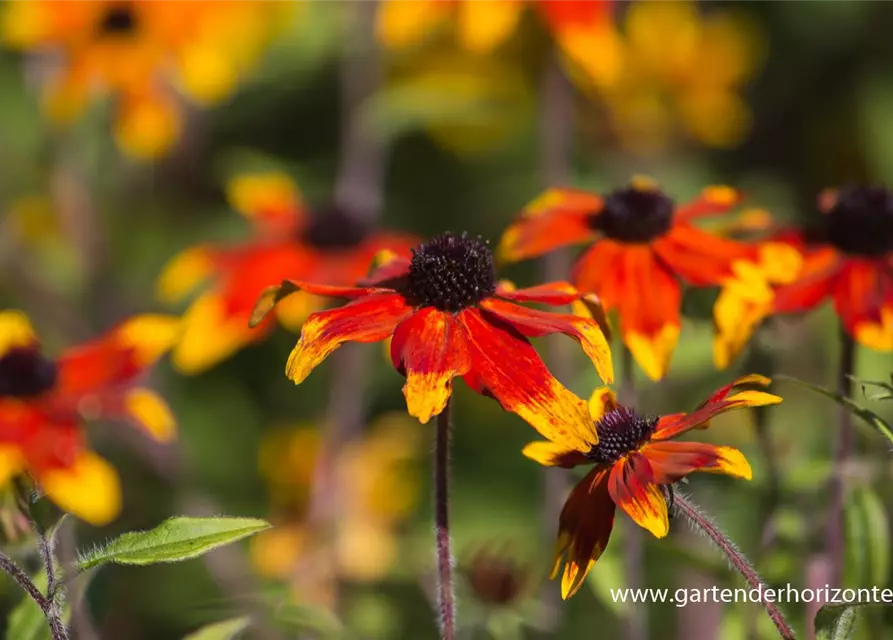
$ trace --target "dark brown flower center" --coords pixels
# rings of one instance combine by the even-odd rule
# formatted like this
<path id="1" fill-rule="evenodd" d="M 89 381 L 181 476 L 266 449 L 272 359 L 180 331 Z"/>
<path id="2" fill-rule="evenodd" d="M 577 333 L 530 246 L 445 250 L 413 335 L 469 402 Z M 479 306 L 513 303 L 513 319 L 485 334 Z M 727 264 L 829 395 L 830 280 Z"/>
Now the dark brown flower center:
<path id="1" fill-rule="evenodd" d="M 674 202 L 659 189 L 628 186 L 614 190 L 608 195 L 600 212 L 592 217 L 591 226 L 609 238 L 627 243 L 647 243 L 666 233 L 672 224 L 674 208 Z"/>
<path id="2" fill-rule="evenodd" d="M 626 407 L 620 407 L 604 415 L 595 425 L 597 434 L 599 439 L 597 444 L 592 447 L 585 457 L 598 464 L 612 464 L 625 455 L 637 449 L 648 440 L 655 430 L 658 420 L 654 418 L 647 418 Z"/>
<path id="3" fill-rule="evenodd" d="M 827 213 L 827 240 L 846 253 L 875 257 L 880 256 L 893 251 L 893 195 L 885 188 L 878 186 L 849 186 L 840 189 L 834 204 Z"/>
<path id="4" fill-rule="evenodd" d="M 336 251 L 354 248 L 363 242 L 369 236 L 369 226 L 359 220 L 357 216 L 353 215 L 342 207 L 331 203 L 326 207 L 314 211 L 308 225 L 300 232 L 300 240 L 320 250 Z"/>
<path id="5" fill-rule="evenodd" d="M 49 390 L 55 385 L 58 374 L 56 364 L 51 360 L 44 358 L 36 348 L 30 347 L 15 347 L 6 352 L 0 359 L 0 397 L 28 398 L 37 396 Z"/>
<path id="6" fill-rule="evenodd" d="M 137 17 L 134 7 L 128 2 L 118 2 L 109 6 L 100 22 L 99 29 L 102 34 L 111 35 L 125 35 L 133 33 L 136 29 L 137 25 Z"/>
<path id="7" fill-rule="evenodd" d="M 482 549 L 475 554 L 466 573 L 468 582 L 475 596 L 483 603 L 495 607 L 507 607 L 516 602 L 527 586 L 529 575 L 529 570 L 519 564 L 506 553 L 488 549 Z"/>
<path id="8" fill-rule="evenodd" d="M 442 311 L 456 312 L 475 305 L 495 292 L 496 278 L 491 249 L 482 239 L 469 237 L 466 233 L 459 235 L 444 233 L 417 247 L 413 251 L 407 282 L 407 297 L 415 304 L 422 306 L 432 306 Z"/>

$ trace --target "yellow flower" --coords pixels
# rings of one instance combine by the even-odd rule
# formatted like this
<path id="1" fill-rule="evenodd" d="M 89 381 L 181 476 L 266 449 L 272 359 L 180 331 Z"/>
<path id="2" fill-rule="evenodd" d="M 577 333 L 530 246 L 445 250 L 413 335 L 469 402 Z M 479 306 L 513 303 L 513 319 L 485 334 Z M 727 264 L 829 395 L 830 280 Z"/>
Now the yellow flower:
<path id="1" fill-rule="evenodd" d="M 45 107 L 51 118 L 64 124 L 79 115 L 97 92 L 115 98 L 115 138 L 127 153 L 145 159 L 164 154 L 181 133 L 182 115 L 177 90 L 199 105 L 215 104 L 232 93 L 240 79 L 256 62 L 289 6 L 283 2 L 198 0 L 183 3 L 171 0 L 91 1 L 32 0 L 6 3 L 0 20 L 0 33 L 7 44 L 28 52 L 59 54 L 60 66 L 45 86 Z"/>
<path id="2" fill-rule="evenodd" d="M 322 446 L 320 430 L 308 426 L 276 430 L 265 439 L 260 452 L 260 471 L 269 484 L 273 514 L 277 527 L 254 538 L 251 550 L 253 564 L 261 575 L 284 580 L 295 574 L 295 567 L 300 561 L 313 569 L 301 573 L 323 579 L 336 575 L 352 581 L 374 581 L 387 574 L 396 560 L 398 548 L 397 528 L 412 512 L 419 500 L 420 484 L 412 462 L 421 454 L 421 434 L 416 423 L 403 414 L 394 413 L 382 416 L 372 424 L 366 435 L 345 445 L 334 462 L 335 491 L 332 499 L 337 503 L 338 515 L 334 531 L 321 532 L 311 525 L 308 512 L 316 468 Z M 305 591 L 326 589 L 303 579 L 299 586 Z"/>
<path id="3" fill-rule="evenodd" d="M 676 0 L 661 2 L 636 1 L 631 4 L 620 29 L 619 40 L 612 50 L 617 58 L 612 81 L 586 67 L 587 58 L 576 59 L 584 80 L 607 104 L 612 125 L 624 146 L 638 152 L 658 152 L 671 141 L 673 130 L 681 128 L 691 137 L 707 146 L 724 148 L 737 146 L 747 134 L 751 125 L 751 113 L 739 93 L 758 70 L 764 44 L 759 34 L 746 19 L 730 11 L 718 10 L 702 16 L 694 1 Z"/>

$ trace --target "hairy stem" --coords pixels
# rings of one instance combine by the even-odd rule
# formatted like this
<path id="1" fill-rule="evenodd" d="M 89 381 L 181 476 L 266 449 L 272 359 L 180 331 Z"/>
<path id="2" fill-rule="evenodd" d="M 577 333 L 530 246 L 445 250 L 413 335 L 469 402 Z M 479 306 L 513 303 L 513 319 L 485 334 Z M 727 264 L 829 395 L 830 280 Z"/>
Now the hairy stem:
<path id="1" fill-rule="evenodd" d="M 845 490 L 845 467 L 852 454 L 853 442 L 853 428 L 852 413 L 846 408 L 842 406 L 837 409 L 838 421 L 838 432 L 832 472 L 829 484 L 830 499 L 826 538 L 826 552 L 829 564 L 829 583 L 833 588 L 842 586 L 843 577 L 845 537 L 844 524 Z M 837 392 L 846 398 L 852 395 L 852 382 L 850 378 L 854 371 L 855 361 L 855 343 L 842 326 L 840 332 L 841 351 L 837 381 Z"/>
<path id="2" fill-rule="evenodd" d="M 768 587 L 748 560 L 708 516 L 703 513 L 680 492 L 674 494 L 673 504 L 676 513 L 685 517 L 695 529 L 704 534 L 724 553 L 732 566 L 741 574 L 752 589 L 758 589 L 762 594 Z M 760 603 L 764 608 L 784 640 L 794 640 L 795 636 L 792 629 L 775 603 L 762 599 Z"/>
<path id="3" fill-rule="evenodd" d="M 644 583 L 644 531 L 630 521 L 624 521 L 626 527 L 623 533 L 623 556 L 626 587 L 630 589 L 640 589 Z M 634 374 L 635 365 L 630 350 L 623 345 L 621 369 L 621 378 L 618 394 L 620 403 L 630 407 L 636 407 L 637 401 Z M 623 620 L 625 636 L 627 640 L 645 640 L 648 636 L 648 621 L 647 608 L 642 605 L 633 605 L 628 608 Z"/>
<path id="4" fill-rule="evenodd" d="M 451 399 L 436 420 L 434 480 L 435 492 L 435 528 L 437 571 L 437 595 L 440 619 L 441 639 L 446 640 L 454 640 L 456 627 L 455 598 L 453 584 L 453 561 L 449 525 L 449 458 L 451 419 Z"/>

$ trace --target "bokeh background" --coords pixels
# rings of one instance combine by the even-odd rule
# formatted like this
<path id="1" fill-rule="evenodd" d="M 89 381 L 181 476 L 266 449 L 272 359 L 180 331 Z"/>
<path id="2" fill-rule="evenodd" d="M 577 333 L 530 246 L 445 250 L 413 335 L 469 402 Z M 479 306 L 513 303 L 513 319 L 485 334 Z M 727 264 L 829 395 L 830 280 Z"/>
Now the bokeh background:
<path id="1" fill-rule="evenodd" d="M 680 202 L 695 196 L 703 185 L 722 182 L 745 190 L 748 205 L 769 210 L 779 223 L 810 224 L 820 189 L 853 180 L 883 181 L 893 174 L 893 5 L 881 2 L 631 2 L 613 6 L 618 41 L 588 61 L 556 53 L 555 40 L 535 7 L 526 8 L 515 30 L 490 51 L 468 51 L 450 17 L 420 37 L 390 43 L 375 23 L 387 2 L 287 2 L 261 52 L 230 97 L 204 109 L 182 99 L 183 130 L 169 151 L 155 158 L 135 157 L 115 144 L 111 101 L 97 99 L 67 126 L 56 125 L 41 107 L 41 87 L 53 58 L 8 44 L 0 54 L 0 305 L 28 312 L 51 354 L 140 311 L 183 311 L 156 301 L 156 277 L 173 254 L 196 243 L 245 239 L 247 224 L 225 201 L 226 182 L 240 173 L 274 168 L 292 176 L 312 209 L 326 207 L 346 180 L 381 198 L 380 225 L 425 236 L 445 230 L 467 231 L 495 241 L 519 209 L 553 181 L 594 190 L 609 190 L 641 172 L 653 176 Z M 174 446 L 157 445 L 116 425 L 93 425 L 90 438 L 123 474 L 125 510 L 108 528 L 75 527 L 81 547 L 128 529 L 149 528 L 173 513 L 222 513 L 270 518 L 279 527 L 248 543 L 185 564 L 104 568 L 93 580 L 82 611 L 101 638 L 178 639 L 201 625 L 245 611 L 270 615 L 266 628 L 245 637 L 434 638 L 430 469 L 432 426 L 415 424 L 403 414 L 402 381 L 375 346 L 360 350 L 361 384 L 343 388 L 330 361 L 297 388 L 282 373 L 296 336 L 283 329 L 199 376 L 183 376 L 164 361 L 152 378 L 179 417 L 180 437 Z M 506 606 L 492 607 L 462 581 L 459 614 L 471 638 L 620 638 L 628 610 L 611 601 L 607 590 L 624 585 L 619 530 L 580 594 L 567 604 L 556 601 L 558 584 L 546 582 L 555 524 L 544 515 L 544 470 L 519 454 L 536 434 L 519 419 L 456 385 L 452 510 L 457 561 L 462 574 L 505 568 L 483 558 L 508 558 L 522 587 Z M 835 407 L 793 384 L 777 383 L 786 402 L 763 413 L 725 415 L 704 438 L 742 448 L 755 468 L 752 483 L 696 476 L 688 487 L 694 498 L 726 528 L 772 585 L 808 585 L 812 557 L 821 547 Z M 830 308 L 803 318 L 772 319 L 730 371 L 717 372 L 712 364 L 710 312 L 716 291 L 688 291 L 682 333 L 667 379 L 655 384 L 636 372 L 640 408 L 649 413 L 685 411 L 738 372 L 784 373 L 832 386 L 839 341 Z M 852 515 L 848 517 L 848 586 L 890 586 L 888 450 L 876 435 L 862 430 L 853 475 Z M 645 615 L 653 638 L 771 638 L 773 630 L 756 605 L 650 605 L 631 613 Z M 679 525 L 666 540 L 647 540 L 645 569 L 648 587 L 741 586 L 719 555 Z M 336 461 L 343 496 L 337 531 L 314 535 L 306 525 L 323 424 L 346 402 L 368 423 Z M 563 381 L 583 396 L 600 383 L 577 353 Z M 887 379 L 890 357 L 860 349 L 858 377 Z M 521 284 L 542 279 L 542 265 L 531 261 L 503 271 Z M 782 606 L 801 631 L 807 618 L 803 604 Z M 610 60 L 619 46 L 629 65 L 618 75 Z M 20 595 L 4 583 L 3 603 L 11 608 Z M 864 637 L 887 637 L 882 619 Z M 860 400 L 885 416 L 892 407 Z"/>

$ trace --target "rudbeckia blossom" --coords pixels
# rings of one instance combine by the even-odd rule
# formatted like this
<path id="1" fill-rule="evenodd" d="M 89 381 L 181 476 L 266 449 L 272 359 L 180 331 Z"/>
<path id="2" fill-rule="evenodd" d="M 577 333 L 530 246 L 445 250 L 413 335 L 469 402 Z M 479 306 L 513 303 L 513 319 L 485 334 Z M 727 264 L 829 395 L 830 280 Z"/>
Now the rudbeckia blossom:
<path id="1" fill-rule="evenodd" d="M 860 344 L 879 351 L 893 351 L 893 193 L 879 186 L 849 186 L 823 193 L 819 199 L 819 208 L 823 215 L 823 224 L 815 238 L 797 232 L 783 237 L 803 251 L 803 265 L 799 275 L 794 282 L 776 288 L 772 308 L 775 313 L 797 313 L 809 311 L 830 298 L 845 331 Z"/>
<path id="2" fill-rule="evenodd" d="M 574 52 L 581 51 L 585 44 L 594 45 L 610 23 L 612 4 L 611 0 L 386 0 L 380 5 L 377 28 L 380 40 L 388 47 L 401 48 L 416 45 L 439 27 L 452 21 L 455 26 L 457 39 L 461 48 L 472 53 L 483 54 L 491 51 L 504 42 L 514 33 L 527 6 L 535 6 L 558 41 Z"/>
<path id="3" fill-rule="evenodd" d="M 5 3 L 2 18 L 2 36 L 7 43 L 27 52 L 56 55 L 59 63 L 45 85 L 46 108 L 51 118 L 64 123 L 78 116 L 96 95 L 108 95 L 115 100 L 115 139 L 124 150 L 135 156 L 149 158 L 163 154 L 179 136 L 183 118 L 178 91 L 201 106 L 219 102 L 233 92 L 239 80 L 256 62 L 288 5 L 281 2 L 262 2 L 199 0 L 185 3 L 167 0 L 33 0 Z"/>
<path id="4" fill-rule="evenodd" d="M 153 391 L 139 384 L 139 377 L 171 346 L 179 321 L 163 316 L 138 316 L 120 325 L 101 338 L 66 350 L 56 360 L 45 357 L 28 319 L 18 311 L 0 311 L 0 485 L 16 474 L 25 472 L 31 475 L 53 501 L 63 509 L 93 524 L 105 524 L 119 512 L 121 499 L 118 477 L 111 465 L 88 449 L 81 427 L 83 419 L 107 419 L 128 422 L 158 441 L 169 441 L 175 436 L 175 422 L 164 400 Z"/>
<path id="5" fill-rule="evenodd" d="M 561 512 L 552 579 L 556 577 L 564 564 L 561 587 L 562 596 L 567 599 L 579 589 L 586 576 L 607 546 L 613 525 L 616 506 L 620 507 L 635 522 L 658 538 L 666 536 L 669 530 L 667 503 L 662 486 L 671 485 L 693 472 L 699 471 L 719 473 L 746 479 L 751 479 L 751 468 L 741 452 L 731 447 L 684 441 L 673 441 L 676 437 L 696 428 L 706 428 L 713 417 L 736 408 L 765 406 L 780 403 L 782 398 L 763 391 L 750 389 L 738 390 L 739 385 L 767 386 L 770 379 L 757 375 L 750 375 L 738 379 L 714 393 L 694 412 L 651 417 L 641 415 L 632 408 L 618 404 L 614 394 L 606 388 L 596 390 L 590 399 L 591 421 L 588 431 L 576 434 L 573 440 L 556 438 L 527 445 L 523 451 L 524 455 L 544 465 L 570 468 L 592 464 L 592 469 L 572 490 Z"/>
<path id="6" fill-rule="evenodd" d="M 528 205 L 518 220 L 505 231 L 499 250 L 501 258 L 512 261 L 538 256 L 563 246 L 587 242 L 589 246 L 575 263 L 571 280 L 579 291 L 597 295 L 607 311 L 616 309 L 619 313 L 623 340 L 645 373 L 656 381 L 665 375 L 679 335 L 682 283 L 701 287 L 721 284 L 732 275 L 735 261 L 755 261 L 758 248 L 708 233 L 692 224 L 699 217 L 728 211 L 740 201 L 740 195 L 732 188 L 719 186 L 707 187 L 695 201 L 678 206 L 651 181 L 636 177 L 629 186 L 617 189 L 603 197 L 593 193 L 564 189 L 550 189 Z"/>
<path id="7" fill-rule="evenodd" d="M 307 210 L 295 184 L 284 174 L 271 173 L 240 176 L 228 185 L 229 202 L 251 225 L 250 237 L 243 243 L 230 246 L 205 245 L 189 248 L 172 259 L 158 279 L 158 296 L 166 302 L 178 302 L 204 281 L 210 283 L 185 312 L 182 337 L 172 353 L 173 365 L 183 373 L 198 373 L 215 365 L 245 346 L 266 336 L 273 326 L 270 321 L 254 331 L 248 327 L 255 301 L 269 284 L 289 277 L 335 285 L 352 285 L 366 274 L 375 255 L 384 248 L 406 255 L 416 240 L 406 235 L 373 232 L 336 207 L 311 212 Z M 294 296 L 277 310 L 279 318 L 286 326 L 297 329 L 310 312 L 321 304 L 320 299 L 304 294 Z"/>
<path id="8" fill-rule="evenodd" d="M 286 374 L 297 384 L 343 342 L 377 342 L 391 338 L 390 353 L 393 366 L 406 377 L 404 392 L 409 413 L 424 423 L 443 410 L 451 394 L 453 377 L 462 377 L 473 390 L 495 397 L 506 410 L 514 411 L 548 434 L 587 419 L 584 405 L 550 374 L 527 338 L 562 332 L 579 342 L 605 382 L 613 377 L 609 347 L 598 323 L 590 317 L 545 312 L 520 306 L 517 302 L 539 302 L 552 305 L 566 305 L 576 301 L 586 303 L 595 315 L 601 312 L 596 298 L 582 295 L 567 282 L 556 282 L 519 290 L 507 282 L 497 282 L 491 251 L 483 241 L 468 236 L 446 233 L 414 248 L 411 259 L 393 258 L 383 264 L 359 287 L 334 287 L 289 280 L 268 290 L 258 303 L 257 317 L 261 317 L 278 301 L 296 291 L 351 299 L 346 306 L 312 314 L 304 325 L 299 342 L 288 359 Z"/>

